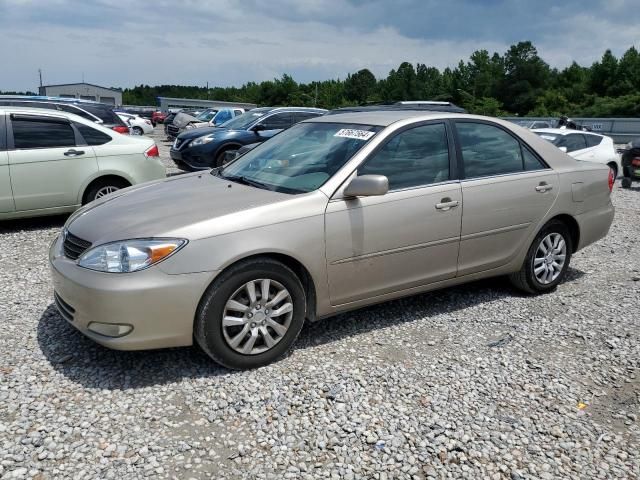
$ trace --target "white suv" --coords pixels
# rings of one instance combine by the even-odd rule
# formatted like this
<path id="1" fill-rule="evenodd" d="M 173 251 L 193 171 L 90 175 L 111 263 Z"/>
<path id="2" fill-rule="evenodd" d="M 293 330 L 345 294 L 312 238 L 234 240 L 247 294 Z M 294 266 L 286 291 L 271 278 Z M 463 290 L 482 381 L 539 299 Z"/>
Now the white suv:
<path id="1" fill-rule="evenodd" d="M 166 178 L 166 170 L 159 158 L 158 149 L 153 140 L 121 134 L 73 114 L 58 111 L 15 107 L 0 107 L 0 219 L 49 215 L 71 212 L 82 205 L 122 188 L 139 183 Z"/>

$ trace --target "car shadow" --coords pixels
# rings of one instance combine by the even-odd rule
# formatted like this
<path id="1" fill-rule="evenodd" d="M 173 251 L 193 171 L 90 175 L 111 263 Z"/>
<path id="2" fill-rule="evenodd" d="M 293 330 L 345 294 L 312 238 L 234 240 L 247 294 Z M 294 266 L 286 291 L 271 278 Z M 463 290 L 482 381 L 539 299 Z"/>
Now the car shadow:
<path id="1" fill-rule="evenodd" d="M 146 351 L 115 351 L 99 345 L 83 335 L 61 317 L 52 303 L 42 314 L 37 327 L 37 338 L 41 350 L 54 369 L 71 381 L 87 388 L 110 389 L 132 389 L 178 382 L 184 379 L 233 375 L 239 373 L 217 365 L 196 346 Z M 505 278 L 492 278 L 463 285 L 426 293 L 363 308 L 305 325 L 292 351 L 340 341 L 345 338 L 433 316 L 453 313 L 479 304 L 498 300 L 518 294 Z M 569 268 L 565 282 L 574 282 L 585 274 L 580 270 Z"/>
<path id="2" fill-rule="evenodd" d="M 0 221 L 0 233 L 8 233 L 18 231 L 24 231 L 39 230 L 56 227 L 62 227 L 68 218 L 69 214 L 62 215 L 39 217 L 19 219 Z"/>

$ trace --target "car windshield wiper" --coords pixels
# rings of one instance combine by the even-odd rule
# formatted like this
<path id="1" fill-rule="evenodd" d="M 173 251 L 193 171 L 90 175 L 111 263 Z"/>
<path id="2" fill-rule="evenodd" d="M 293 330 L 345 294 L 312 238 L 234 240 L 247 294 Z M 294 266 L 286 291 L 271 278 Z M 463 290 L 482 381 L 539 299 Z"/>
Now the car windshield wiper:
<path id="1" fill-rule="evenodd" d="M 252 179 L 245 176 L 225 176 L 220 173 L 219 176 L 224 179 L 262 189 L 273 190 L 272 186 L 260 182 Z"/>

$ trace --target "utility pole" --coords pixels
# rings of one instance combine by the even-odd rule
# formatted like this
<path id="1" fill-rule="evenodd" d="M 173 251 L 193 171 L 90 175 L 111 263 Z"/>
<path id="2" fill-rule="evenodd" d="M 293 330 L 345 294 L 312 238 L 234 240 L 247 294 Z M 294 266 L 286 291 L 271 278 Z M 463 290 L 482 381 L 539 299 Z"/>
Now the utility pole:
<path id="1" fill-rule="evenodd" d="M 39 86 L 41 87 L 43 86 L 42 75 L 42 70 L 40 69 L 38 69 L 39 77 Z"/>
<path id="2" fill-rule="evenodd" d="M 209 100 L 209 83 L 207 80 L 206 86 L 207 100 Z"/>
<path id="3" fill-rule="evenodd" d="M 317 105 L 318 89 L 318 84 L 316 81 L 315 90 L 314 107 L 318 106 Z"/>

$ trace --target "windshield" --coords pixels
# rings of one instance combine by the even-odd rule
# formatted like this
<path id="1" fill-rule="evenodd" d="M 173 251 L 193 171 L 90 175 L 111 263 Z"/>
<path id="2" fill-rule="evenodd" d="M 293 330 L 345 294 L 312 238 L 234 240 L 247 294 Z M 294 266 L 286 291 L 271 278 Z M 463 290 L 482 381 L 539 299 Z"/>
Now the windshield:
<path id="1" fill-rule="evenodd" d="M 231 129 L 242 130 L 247 128 L 253 124 L 257 120 L 264 115 L 270 111 L 270 109 L 254 109 L 250 111 L 242 114 L 220 125 L 222 127 Z"/>
<path id="2" fill-rule="evenodd" d="M 534 132 L 542 138 L 550 142 L 555 145 L 557 145 L 562 139 L 562 135 L 552 134 L 554 133 L 542 132 Z"/>
<path id="3" fill-rule="evenodd" d="M 203 112 L 197 116 L 196 115 L 196 119 L 201 120 L 199 121 L 207 122 L 211 120 L 216 114 L 218 110 L 209 110 L 204 112 Z"/>
<path id="4" fill-rule="evenodd" d="M 306 193 L 317 189 L 331 177 L 382 128 L 377 126 L 319 122 L 298 124 L 276 136 L 242 156 L 218 173 L 221 177 L 262 188 L 285 193 Z"/>

